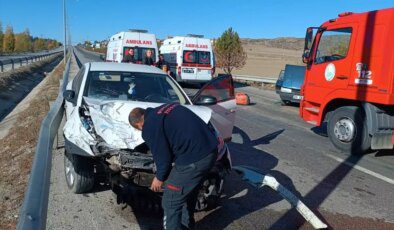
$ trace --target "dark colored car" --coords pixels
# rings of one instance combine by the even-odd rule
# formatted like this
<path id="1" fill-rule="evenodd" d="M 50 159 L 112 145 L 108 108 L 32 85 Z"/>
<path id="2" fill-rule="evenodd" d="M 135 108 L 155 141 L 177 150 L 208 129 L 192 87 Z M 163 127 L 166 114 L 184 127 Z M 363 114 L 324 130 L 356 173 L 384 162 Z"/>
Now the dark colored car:
<path id="1" fill-rule="evenodd" d="M 301 99 L 300 90 L 304 80 L 305 66 L 292 65 L 288 64 L 284 67 L 286 68 L 280 72 L 279 77 L 276 83 L 276 91 L 279 95 L 283 104 L 295 103 L 299 103 Z"/>

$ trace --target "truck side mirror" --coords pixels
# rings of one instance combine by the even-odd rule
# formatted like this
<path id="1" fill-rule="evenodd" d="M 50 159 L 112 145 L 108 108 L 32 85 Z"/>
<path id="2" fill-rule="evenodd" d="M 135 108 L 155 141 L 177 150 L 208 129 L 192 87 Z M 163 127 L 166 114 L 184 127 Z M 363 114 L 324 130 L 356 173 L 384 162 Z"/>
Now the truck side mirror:
<path id="1" fill-rule="evenodd" d="M 307 50 L 304 50 L 302 57 L 302 59 L 303 63 L 307 64 L 309 62 L 310 54 L 310 50 L 306 49 Z"/>
<path id="2" fill-rule="evenodd" d="M 304 51 L 302 57 L 302 62 L 308 64 L 311 56 L 311 52 L 313 40 L 314 34 L 314 29 L 318 29 L 315 27 L 309 27 L 308 29 L 307 27 L 305 38 Z"/>
<path id="3" fill-rule="evenodd" d="M 313 39 L 313 29 L 314 28 L 311 27 L 307 28 L 305 38 L 304 50 L 310 50 L 311 48 L 312 43 Z"/>

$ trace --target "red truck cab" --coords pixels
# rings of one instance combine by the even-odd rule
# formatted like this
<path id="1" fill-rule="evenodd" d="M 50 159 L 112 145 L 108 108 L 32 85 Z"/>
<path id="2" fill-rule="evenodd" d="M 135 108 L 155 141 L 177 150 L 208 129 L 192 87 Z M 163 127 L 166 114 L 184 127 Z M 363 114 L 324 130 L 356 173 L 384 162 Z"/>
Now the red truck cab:
<path id="1" fill-rule="evenodd" d="M 393 149 L 394 113 L 394 7 L 365 13 L 354 13 L 348 12 L 339 14 L 338 18 L 329 20 L 318 27 L 309 27 L 306 33 L 303 60 L 307 65 L 304 82 L 300 92 L 303 98 L 300 104 L 300 116 L 308 123 L 318 126 L 327 121 L 327 133 L 334 146 L 345 152 L 354 153 L 361 153 L 371 149 Z"/>

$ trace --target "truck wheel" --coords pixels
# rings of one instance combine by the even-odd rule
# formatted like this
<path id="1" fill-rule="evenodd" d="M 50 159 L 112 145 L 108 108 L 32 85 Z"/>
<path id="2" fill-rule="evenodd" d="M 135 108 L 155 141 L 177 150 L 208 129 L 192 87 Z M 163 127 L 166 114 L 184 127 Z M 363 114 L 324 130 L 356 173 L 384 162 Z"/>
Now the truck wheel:
<path id="1" fill-rule="evenodd" d="M 328 122 L 328 135 L 331 141 L 335 147 L 344 152 L 352 154 L 360 154 L 366 152 L 370 148 L 371 144 L 371 138 L 368 132 L 367 124 L 366 124 L 364 112 L 359 107 L 353 106 L 344 106 L 346 107 L 341 107 L 335 110 L 332 115 Z"/>
<path id="2" fill-rule="evenodd" d="M 94 182 L 94 166 L 93 162 L 89 159 L 78 155 L 69 153 L 66 150 L 64 157 L 64 166 L 66 181 L 68 188 L 73 192 L 77 194 L 85 193 L 89 191 L 93 188 Z"/>

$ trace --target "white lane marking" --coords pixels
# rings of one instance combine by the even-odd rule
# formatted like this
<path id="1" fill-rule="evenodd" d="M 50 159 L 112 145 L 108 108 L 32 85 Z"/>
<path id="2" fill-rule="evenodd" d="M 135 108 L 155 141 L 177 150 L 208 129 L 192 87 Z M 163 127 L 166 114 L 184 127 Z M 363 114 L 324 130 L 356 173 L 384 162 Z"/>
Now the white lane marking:
<path id="1" fill-rule="evenodd" d="M 356 165 L 345 160 L 339 157 L 326 153 L 323 152 L 322 154 L 340 163 L 343 163 L 362 172 L 379 179 L 384 181 L 390 184 L 394 185 L 394 179 L 389 178 L 380 174 L 360 166 Z M 291 126 L 300 128 L 305 130 L 310 131 L 310 127 L 308 126 L 301 126 L 297 124 L 299 123 L 294 123 L 290 124 L 283 121 L 282 117 L 276 116 L 278 117 L 271 117 L 268 119 L 273 119 L 279 121 L 279 122 L 283 122 L 287 125 L 291 125 Z M 239 116 L 236 118 L 238 119 L 240 118 L 244 121 L 251 123 L 252 123 L 249 119 L 244 119 Z"/>
<path id="2" fill-rule="evenodd" d="M 372 171 L 361 166 L 359 166 L 353 163 L 351 163 L 339 157 L 329 154 L 323 154 L 334 160 L 341 163 L 345 164 L 362 172 L 367 174 L 384 181 L 390 184 L 394 185 L 394 180 L 392 179 L 375 172 Z"/>

